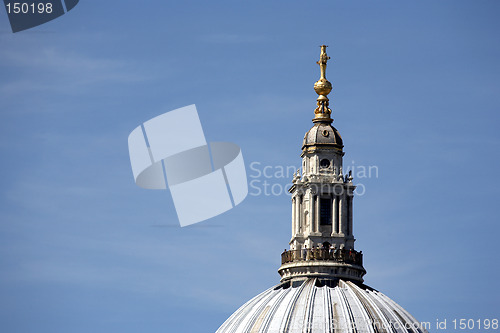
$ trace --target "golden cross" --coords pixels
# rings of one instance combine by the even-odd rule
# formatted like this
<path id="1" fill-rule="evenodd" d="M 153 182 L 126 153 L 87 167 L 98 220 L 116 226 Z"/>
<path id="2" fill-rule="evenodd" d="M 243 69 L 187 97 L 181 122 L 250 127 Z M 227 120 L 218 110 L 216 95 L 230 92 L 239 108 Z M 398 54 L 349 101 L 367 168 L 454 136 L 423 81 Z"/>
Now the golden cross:
<path id="1" fill-rule="evenodd" d="M 320 66 L 321 74 L 321 78 L 319 79 L 325 79 L 326 81 L 326 71 L 327 61 L 331 58 L 327 56 L 326 49 L 327 46 L 325 45 L 321 45 L 321 49 L 320 60 L 316 63 Z"/>

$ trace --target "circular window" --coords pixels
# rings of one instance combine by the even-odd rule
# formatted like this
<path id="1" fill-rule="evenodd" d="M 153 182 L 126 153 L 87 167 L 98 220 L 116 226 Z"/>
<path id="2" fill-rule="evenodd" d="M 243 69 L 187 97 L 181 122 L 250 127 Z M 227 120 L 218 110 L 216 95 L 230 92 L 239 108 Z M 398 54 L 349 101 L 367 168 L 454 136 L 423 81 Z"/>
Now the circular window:
<path id="1" fill-rule="evenodd" d="M 327 131 L 326 129 L 322 131 L 322 134 L 324 137 L 328 137 L 329 135 L 328 129 Z"/>
<path id="2" fill-rule="evenodd" d="M 330 165 L 330 161 L 327 159 L 322 159 L 320 162 L 320 167 L 323 168 L 328 168 Z"/>

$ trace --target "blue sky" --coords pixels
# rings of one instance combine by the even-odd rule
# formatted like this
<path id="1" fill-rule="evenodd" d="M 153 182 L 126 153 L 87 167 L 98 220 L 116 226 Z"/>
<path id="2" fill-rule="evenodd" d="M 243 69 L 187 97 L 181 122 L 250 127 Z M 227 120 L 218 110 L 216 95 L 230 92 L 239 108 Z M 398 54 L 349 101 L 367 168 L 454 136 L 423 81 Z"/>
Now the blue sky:
<path id="1" fill-rule="evenodd" d="M 354 179 L 367 190 L 354 201 L 354 229 L 357 249 L 365 253 L 365 283 L 387 294 L 421 321 L 498 318 L 500 307 L 498 249 L 499 151 L 500 3 L 496 1 L 398 1 L 348 0 L 323 1 L 111 2 L 83 0 L 71 12 L 44 25 L 16 34 L 11 33 L 6 13 L 0 9 L 0 151 L 2 158 L 0 185 L 0 332 L 214 332 L 239 305 L 280 281 L 277 273 L 281 252 L 288 244 L 291 231 L 289 196 L 250 195 L 236 208 L 192 227 L 180 228 L 169 191 L 143 190 L 134 184 L 127 148 L 127 136 L 137 125 L 167 111 L 194 103 L 197 107 L 208 141 L 232 141 L 241 147 L 250 178 L 284 187 L 291 177 L 254 178 L 257 172 L 249 167 L 254 161 L 277 170 L 284 166 L 300 166 L 301 137 L 311 127 L 316 95 L 312 88 L 319 75 L 319 44 L 329 44 L 327 76 L 335 88 L 330 96 L 336 127 L 345 139 L 345 165 L 376 166 L 379 174 Z"/>

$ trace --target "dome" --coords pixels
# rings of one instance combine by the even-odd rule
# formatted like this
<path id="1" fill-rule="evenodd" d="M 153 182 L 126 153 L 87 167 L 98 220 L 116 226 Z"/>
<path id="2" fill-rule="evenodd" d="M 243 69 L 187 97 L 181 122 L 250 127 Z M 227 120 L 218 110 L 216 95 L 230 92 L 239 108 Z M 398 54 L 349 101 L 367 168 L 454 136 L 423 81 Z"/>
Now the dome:
<path id="1" fill-rule="evenodd" d="M 307 149 L 312 146 L 317 146 L 317 148 L 336 149 L 342 150 L 343 146 L 343 142 L 339 132 L 329 123 L 325 122 L 317 122 L 305 135 L 304 137 L 302 149 Z"/>
<path id="2" fill-rule="evenodd" d="M 416 333 L 427 332 L 414 317 L 385 295 L 365 285 L 343 280 L 320 280 L 316 278 L 310 278 L 305 280 L 283 283 L 271 288 L 256 296 L 241 307 L 218 329 L 215 333 L 279 333 L 283 332 L 294 333 L 311 332 L 309 333 L 344 332 L 374 333 L 379 332 Z"/>
<path id="3" fill-rule="evenodd" d="M 281 254 L 281 265 L 278 271 L 281 277 L 281 283 L 261 293 L 243 305 L 225 321 L 215 333 L 427 333 L 428 322 L 421 324 L 399 305 L 380 292 L 363 284 L 364 269 L 362 251 L 355 250 L 353 230 L 353 215 L 354 185 L 351 171 L 344 177 L 342 168 L 343 156 L 343 142 L 339 133 L 331 124 L 333 120 L 326 95 L 331 91 L 325 76 L 326 63 L 329 58 L 326 54 L 326 45 L 322 45 L 320 59 L 321 78 L 315 86 L 318 96 L 313 127 L 305 134 L 302 149 L 302 171 L 295 172 L 289 192 L 292 200 L 292 237 L 289 243 L 290 247 Z"/>

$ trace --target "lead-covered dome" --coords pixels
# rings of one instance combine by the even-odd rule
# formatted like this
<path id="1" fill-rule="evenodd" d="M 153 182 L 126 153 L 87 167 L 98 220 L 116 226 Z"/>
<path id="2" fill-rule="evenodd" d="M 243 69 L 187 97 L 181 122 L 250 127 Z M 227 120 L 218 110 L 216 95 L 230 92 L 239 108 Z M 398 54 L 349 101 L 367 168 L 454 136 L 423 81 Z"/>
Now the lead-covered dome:
<path id="1" fill-rule="evenodd" d="M 218 329 L 215 333 L 301 333 L 305 332 L 316 333 L 334 332 L 339 333 L 357 332 L 362 333 L 388 332 L 401 333 L 422 333 L 427 332 L 425 328 L 420 326 L 419 322 L 400 306 L 385 295 L 363 284 L 357 284 L 351 281 L 310 278 L 305 280 L 282 283 L 259 294 L 241 307 Z"/>
<path id="2" fill-rule="evenodd" d="M 278 271 L 282 282 L 258 295 L 242 306 L 225 321 L 216 333 L 426 333 L 426 327 L 422 327 L 419 322 L 400 306 L 382 293 L 363 284 L 364 269 L 362 252 L 354 249 L 353 220 L 353 204 L 355 185 L 350 171 L 344 178 L 342 167 L 343 143 L 340 134 L 332 125 L 331 111 L 327 95 L 331 90 L 331 85 L 326 79 L 325 73 L 327 61 L 326 46 L 322 44 L 319 62 L 322 77 L 314 86 L 318 96 L 313 126 L 305 135 L 302 148 L 302 174 L 298 171 L 294 174 L 293 183 L 289 191 L 292 196 L 292 237 L 289 250 L 285 250 L 281 255 L 281 266 Z"/>
<path id="3" fill-rule="evenodd" d="M 343 142 L 340 134 L 336 128 L 329 123 L 325 122 L 318 122 L 313 125 L 313 127 L 305 134 L 302 147 L 303 150 L 316 145 L 317 148 L 343 149 Z"/>

